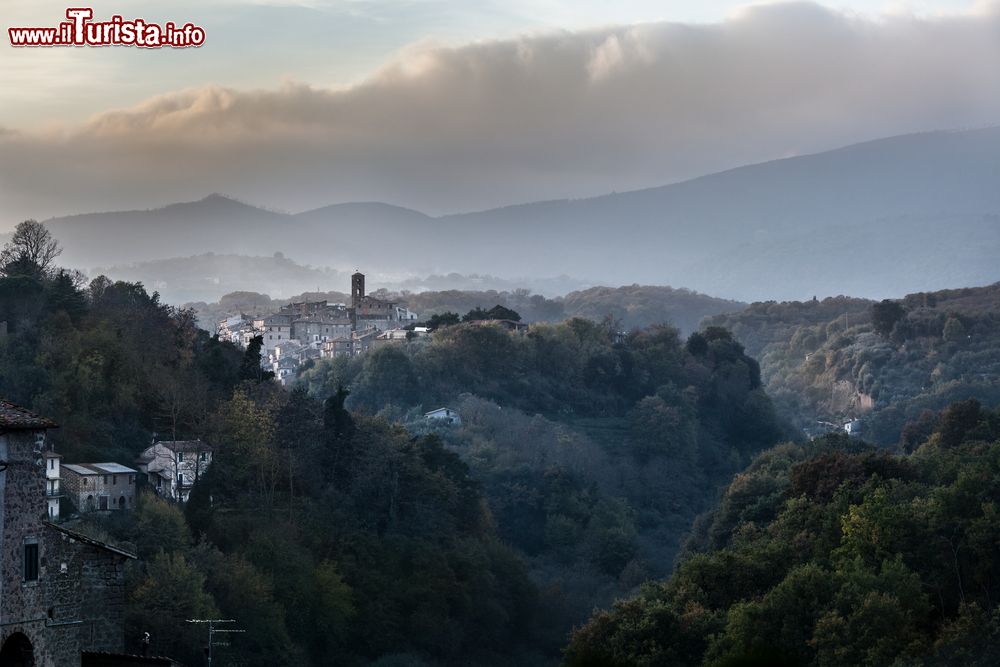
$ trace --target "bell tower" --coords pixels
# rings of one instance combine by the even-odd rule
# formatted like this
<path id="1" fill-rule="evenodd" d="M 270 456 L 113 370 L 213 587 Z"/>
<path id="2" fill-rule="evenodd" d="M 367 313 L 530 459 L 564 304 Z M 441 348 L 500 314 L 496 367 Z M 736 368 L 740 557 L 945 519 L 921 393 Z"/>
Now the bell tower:
<path id="1" fill-rule="evenodd" d="M 351 288 L 352 298 L 352 307 L 356 309 L 360 308 L 365 295 L 365 275 L 359 272 L 355 272 L 352 276 Z"/>

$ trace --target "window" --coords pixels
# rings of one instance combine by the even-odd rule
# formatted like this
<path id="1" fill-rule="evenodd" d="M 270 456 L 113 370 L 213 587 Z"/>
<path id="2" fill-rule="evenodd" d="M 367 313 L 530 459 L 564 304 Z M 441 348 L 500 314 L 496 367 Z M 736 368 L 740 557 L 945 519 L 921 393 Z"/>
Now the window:
<path id="1" fill-rule="evenodd" d="M 200 456 L 202 462 L 206 462 L 208 457 L 208 456 L 207 452 L 201 452 Z"/>
<path id="2" fill-rule="evenodd" d="M 107 475 L 103 475 L 103 484 L 106 485 L 108 484 L 108 477 Z"/>
<path id="3" fill-rule="evenodd" d="M 39 576 L 39 547 L 37 542 L 26 542 L 24 545 L 24 554 L 23 573 L 25 582 L 34 582 L 38 580 Z"/>
<path id="4" fill-rule="evenodd" d="M 128 477 L 128 481 L 129 485 L 135 484 L 134 483 L 134 475 L 129 475 Z"/>
<path id="5" fill-rule="evenodd" d="M 184 453 L 182 452 L 178 452 L 177 455 L 177 461 L 178 463 L 182 463 L 184 459 Z"/>
<path id="6" fill-rule="evenodd" d="M 55 459 L 50 459 L 49 462 L 49 469 L 51 470 L 55 469 L 54 468 Z"/>
<path id="7" fill-rule="evenodd" d="M 88 481 L 86 477 L 85 477 L 83 478 L 82 479 L 82 486 L 86 487 L 88 483 Z"/>
<path id="8" fill-rule="evenodd" d="M 114 475 L 112 477 L 112 483 L 113 485 L 117 485 L 117 477 L 118 476 Z"/>
<path id="9" fill-rule="evenodd" d="M 178 479 L 177 482 L 178 486 L 183 486 L 184 484 L 184 475 L 185 474 L 181 473 L 178 475 Z"/>

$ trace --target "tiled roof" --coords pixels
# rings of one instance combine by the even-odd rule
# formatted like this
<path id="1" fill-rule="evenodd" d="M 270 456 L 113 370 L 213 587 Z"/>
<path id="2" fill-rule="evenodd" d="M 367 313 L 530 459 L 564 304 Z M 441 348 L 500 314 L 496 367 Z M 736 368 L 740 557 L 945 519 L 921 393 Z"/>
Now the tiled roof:
<path id="1" fill-rule="evenodd" d="M 82 475 L 124 474 L 137 473 L 137 471 L 118 463 L 110 462 L 104 463 L 91 463 L 69 464 L 62 464 L 62 467 Z"/>
<path id="2" fill-rule="evenodd" d="M 78 541 L 98 547 L 133 560 L 139 559 L 137 555 L 131 551 L 91 537 L 70 529 L 63 525 L 58 525 L 47 521 L 43 524 L 48 527 L 64 534 Z"/>
<path id="3" fill-rule="evenodd" d="M 54 428 L 58 427 L 54 422 L 31 412 L 6 400 L 0 399 L 0 430 L 32 430 Z"/>
<path id="4" fill-rule="evenodd" d="M 185 441 L 157 441 L 155 444 L 164 446 L 174 452 L 193 452 L 212 451 L 212 447 L 200 440 L 187 440 Z"/>

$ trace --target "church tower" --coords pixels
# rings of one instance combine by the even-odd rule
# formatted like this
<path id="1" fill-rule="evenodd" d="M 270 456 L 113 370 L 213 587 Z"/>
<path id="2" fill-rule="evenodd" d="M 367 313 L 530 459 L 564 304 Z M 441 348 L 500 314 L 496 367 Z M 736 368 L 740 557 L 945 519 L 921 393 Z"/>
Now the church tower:
<path id="1" fill-rule="evenodd" d="M 356 310 L 360 308 L 365 295 L 365 275 L 359 272 L 355 272 L 352 276 L 351 288 L 352 294 L 352 307 Z"/>

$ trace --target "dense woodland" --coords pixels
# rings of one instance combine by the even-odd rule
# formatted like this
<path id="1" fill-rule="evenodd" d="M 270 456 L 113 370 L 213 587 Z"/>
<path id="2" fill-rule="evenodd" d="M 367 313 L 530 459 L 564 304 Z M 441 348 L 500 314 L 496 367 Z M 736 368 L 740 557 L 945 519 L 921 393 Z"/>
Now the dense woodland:
<path id="1" fill-rule="evenodd" d="M 813 426 L 817 419 L 836 422 L 853 417 L 863 418 L 868 439 L 885 446 L 897 443 L 905 423 L 932 419 L 935 413 L 951 403 L 973 397 L 990 406 L 1000 404 L 1000 284 L 990 286 L 914 294 L 899 300 L 877 302 L 841 297 L 822 301 L 754 304 L 743 312 L 709 318 L 707 324 L 727 327 L 760 363 L 765 386 L 784 417 L 802 427 Z M 863 404 L 864 397 L 871 400 L 870 407 Z"/>
<path id="2" fill-rule="evenodd" d="M 714 488 L 755 454 L 785 435 L 761 387 L 757 364 L 721 329 L 683 340 L 672 327 L 655 327 L 621 338 L 615 326 L 577 319 L 519 334 L 489 324 L 465 323 L 439 330 L 432 341 L 317 364 L 306 372 L 301 387 L 288 392 L 261 373 L 257 349 L 244 353 L 196 328 L 193 313 L 164 305 L 140 285 L 98 278 L 89 282 L 57 268 L 53 258 L 7 263 L 0 284 L 0 306 L 9 327 L 0 345 L 0 392 L 60 423 L 51 438 L 68 461 L 132 460 L 154 437 L 202 437 L 216 448 L 215 460 L 184 508 L 144 495 L 137 510 L 83 528 L 135 545 L 142 559 L 130 574 L 129 638 L 150 631 L 155 650 L 197 665 L 204 640 L 184 619 L 219 614 L 236 618 L 250 632 L 233 641 L 229 659 L 243 664 L 550 664 L 557 660 L 571 626 L 651 576 L 664 576 L 689 520 L 709 506 Z M 464 427 L 434 433 L 419 416 L 440 404 L 458 405 L 468 417 Z"/>
<path id="3" fill-rule="evenodd" d="M 600 613 L 574 635 L 565 657 L 566 666 L 741 665 L 800 666 L 980 666 L 995 665 L 1000 645 L 1000 527 L 997 516 L 1000 493 L 1000 412 L 986 410 L 972 400 L 951 406 L 935 418 L 931 432 L 911 454 L 894 454 L 839 436 L 828 436 L 804 446 L 782 445 L 764 453 L 732 481 L 717 509 L 697 523 L 677 571 L 667 582 L 644 586 L 641 594 Z"/>
<path id="4" fill-rule="evenodd" d="M 115 460 L 130 464 L 152 438 L 205 438 L 216 455 L 185 507 L 143 493 L 136 511 L 76 521 L 79 529 L 135 547 L 141 559 L 130 566 L 127 638 L 151 632 L 154 652 L 201 664 L 204 634 L 188 617 L 236 618 L 246 632 L 218 651 L 219 665 L 705 665 L 990 664 L 983 660 L 1000 647 L 996 498 L 1000 497 L 1000 414 L 989 409 L 999 401 L 961 401 L 940 413 L 905 407 L 888 450 L 833 436 L 807 443 L 780 444 L 797 438 L 765 393 L 766 386 L 785 398 L 804 369 L 789 361 L 787 377 L 777 372 L 785 340 L 795 339 L 797 354 L 825 354 L 824 368 L 846 368 L 852 345 L 862 345 L 876 400 L 870 423 L 900 405 L 911 406 L 909 368 L 977 369 L 990 382 L 997 288 L 949 292 L 881 304 L 844 299 L 801 304 L 759 304 L 726 321 L 737 334 L 714 324 L 685 337 L 670 325 L 634 329 L 625 335 L 614 318 L 574 318 L 511 332 L 481 319 L 503 304 L 477 303 L 464 318 L 445 318 L 431 339 L 416 339 L 361 356 L 308 363 L 296 384 L 285 390 L 262 373 L 256 345 L 244 352 L 197 328 L 194 312 L 162 304 L 141 285 L 82 276 L 57 268 L 58 249 L 36 225 L 8 245 L 0 257 L 0 394 L 61 424 L 50 436 L 67 462 Z M 935 401 L 977 392 L 976 375 L 963 369 L 949 391 L 934 392 Z M 423 412 L 448 405 L 462 416 L 461 426 L 428 423 Z M 803 406 L 821 406 L 820 392 L 803 385 Z"/>
<path id="5" fill-rule="evenodd" d="M 622 338 L 612 324 L 574 318 L 558 325 L 536 325 L 527 334 L 509 332 L 495 325 L 460 324 L 439 328 L 431 341 L 416 340 L 405 346 L 383 348 L 361 357 L 319 361 L 299 376 L 311 395 L 323 398 L 342 386 L 350 388 L 349 407 L 403 423 L 415 435 L 433 430 L 466 464 L 485 495 L 499 535 L 525 559 L 538 586 L 546 636 L 555 645 L 597 605 L 605 605 L 649 578 L 668 574 L 682 536 L 693 518 L 710 504 L 717 489 L 757 451 L 787 436 L 760 385 L 758 366 L 724 330 L 712 329 L 683 341 L 674 328 L 660 326 L 638 331 Z M 457 410 L 464 420 L 460 427 L 438 428 L 425 423 L 423 412 L 446 404 Z"/>

